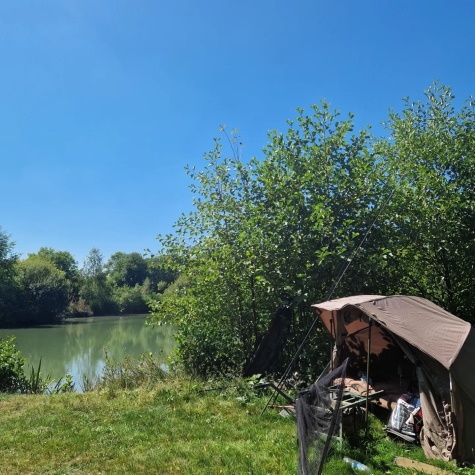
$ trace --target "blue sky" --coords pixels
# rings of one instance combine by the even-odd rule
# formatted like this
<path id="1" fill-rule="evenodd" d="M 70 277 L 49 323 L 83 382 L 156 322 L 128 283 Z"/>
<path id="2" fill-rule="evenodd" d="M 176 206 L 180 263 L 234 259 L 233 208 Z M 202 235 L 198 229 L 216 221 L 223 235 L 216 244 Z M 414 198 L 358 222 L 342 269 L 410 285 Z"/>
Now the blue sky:
<path id="1" fill-rule="evenodd" d="M 180 213 L 190 211 L 192 200 L 185 165 L 203 166 L 202 154 L 210 149 L 221 123 L 238 130 L 245 145 L 244 158 L 260 155 L 270 129 L 286 130 L 285 120 L 294 118 L 297 106 L 305 109 L 324 98 L 342 112 L 355 112 L 358 126 L 377 125 L 387 117 L 388 108 L 400 109 L 403 97 L 419 98 L 435 79 L 452 87 L 457 98 L 464 99 L 475 92 L 475 1 L 337 0 L 242 0 L 236 3 L 225 0 L 45 0 L 41 2 L 16 0 L 0 3 L 0 225 L 15 243 L 15 250 L 24 257 L 44 246 L 71 252 L 80 265 L 91 248 L 98 247 L 106 259 L 115 252 L 158 250 L 157 234 L 169 233 Z"/>

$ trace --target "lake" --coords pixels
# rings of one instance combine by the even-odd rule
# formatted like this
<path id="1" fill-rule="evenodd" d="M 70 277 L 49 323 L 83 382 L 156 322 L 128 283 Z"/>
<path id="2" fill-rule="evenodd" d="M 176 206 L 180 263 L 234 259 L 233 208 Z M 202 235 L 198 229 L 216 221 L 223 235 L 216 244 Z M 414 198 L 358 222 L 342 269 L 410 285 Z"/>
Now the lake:
<path id="1" fill-rule="evenodd" d="M 30 328 L 10 329 L 0 329 L 0 339 L 15 335 L 15 344 L 21 355 L 27 358 L 25 373 L 29 377 L 31 365 L 37 368 L 41 357 L 41 373 L 45 376 L 49 375 L 56 380 L 68 374 L 72 374 L 76 391 L 82 392 L 83 373 L 92 381 L 101 374 L 105 364 L 106 355 L 122 362 L 126 354 L 136 359 L 140 354 L 151 351 L 156 356 L 163 355 L 163 359 L 170 354 L 174 346 L 173 328 L 169 326 L 153 327 L 145 325 L 147 315 L 130 315 L 132 316 L 96 317 L 66 320 L 63 324 Z"/>

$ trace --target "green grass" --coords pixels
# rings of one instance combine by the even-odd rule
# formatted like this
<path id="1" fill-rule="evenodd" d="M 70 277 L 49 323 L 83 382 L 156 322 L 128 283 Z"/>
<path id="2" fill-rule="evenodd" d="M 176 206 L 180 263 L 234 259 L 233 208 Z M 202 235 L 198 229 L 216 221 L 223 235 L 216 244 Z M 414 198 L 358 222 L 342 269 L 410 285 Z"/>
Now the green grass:
<path id="1" fill-rule="evenodd" d="M 127 379 L 127 389 L 122 389 L 123 384 L 106 381 L 95 390 L 84 394 L 70 393 L 47 395 L 0 395 L 0 474 L 60 475 L 127 474 L 295 474 L 297 451 L 294 419 L 280 417 L 273 408 L 260 415 L 269 393 L 255 393 L 245 381 L 233 382 L 234 387 L 220 390 L 209 390 L 209 384 L 176 377 L 136 386 Z M 374 475 L 393 474 L 409 475 L 415 472 L 395 467 L 393 461 L 397 455 L 427 462 L 420 448 L 386 439 L 379 420 L 372 416 L 368 432 L 362 431 L 345 439 L 342 447 L 334 447 L 323 472 L 326 475 L 341 475 L 356 473 L 341 460 L 345 455 L 369 465 Z M 443 467 L 453 473 L 475 474 L 475 470 L 458 469 L 452 465 L 431 461 L 430 463 Z"/>
<path id="2" fill-rule="evenodd" d="M 449 463 L 438 460 L 427 460 L 420 445 L 406 443 L 401 439 L 388 437 L 383 429 L 386 422 L 370 414 L 368 428 L 362 428 L 354 434 L 345 436 L 342 446 L 336 446 L 328 459 L 323 472 L 326 475 L 346 475 L 365 472 L 356 472 L 342 460 L 345 455 L 370 467 L 372 475 L 392 474 L 397 475 L 415 475 L 421 473 L 416 471 L 397 467 L 394 463 L 395 457 L 400 456 L 439 467 L 449 473 L 468 475 L 475 475 L 475 468 L 464 468 L 458 467 L 453 463 Z"/>
<path id="3" fill-rule="evenodd" d="M 0 401 L 0 474 L 40 474 L 44 475 L 79 474 L 253 474 L 294 473 L 296 440 L 293 421 L 279 416 L 272 410 L 259 417 L 263 402 L 259 398 L 246 402 L 237 399 L 239 394 L 229 391 L 224 395 L 216 391 L 200 392 L 200 385 L 186 381 L 175 380 L 163 383 L 150 390 L 114 391 L 113 395 L 108 390 L 83 394 L 39 395 L 20 395 L 3 397 Z"/>

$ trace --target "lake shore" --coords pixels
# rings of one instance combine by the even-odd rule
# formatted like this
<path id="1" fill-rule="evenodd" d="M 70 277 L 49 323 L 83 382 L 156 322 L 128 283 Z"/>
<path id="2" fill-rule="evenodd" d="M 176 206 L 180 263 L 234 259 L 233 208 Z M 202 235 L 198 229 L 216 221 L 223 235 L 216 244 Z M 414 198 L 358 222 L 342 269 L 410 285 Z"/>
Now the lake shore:
<path id="1" fill-rule="evenodd" d="M 0 329 L 0 338 L 15 337 L 15 346 L 27 360 L 26 371 L 29 375 L 31 367 L 37 368 L 41 360 L 41 371 L 44 376 L 48 376 L 57 381 L 67 374 L 71 374 L 76 391 L 83 391 L 84 379 L 94 381 L 100 376 L 108 358 L 117 361 L 123 361 L 125 357 L 138 358 L 141 354 L 151 352 L 165 360 L 174 347 L 174 328 L 167 326 L 152 328 L 146 324 L 147 315 L 119 315 L 113 316 L 72 319 L 57 325 L 50 325 L 31 328 Z"/>

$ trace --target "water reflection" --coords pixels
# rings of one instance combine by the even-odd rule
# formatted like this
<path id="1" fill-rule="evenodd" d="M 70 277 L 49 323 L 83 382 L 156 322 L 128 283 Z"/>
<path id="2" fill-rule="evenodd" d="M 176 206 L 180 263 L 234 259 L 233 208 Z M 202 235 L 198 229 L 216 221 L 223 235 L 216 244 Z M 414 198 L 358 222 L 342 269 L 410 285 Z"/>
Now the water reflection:
<path id="1" fill-rule="evenodd" d="M 113 359 L 123 360 L 126 354 L 135 357 L 145 352 L 151 351 L 157 357 L 160 353 L 165 357 L 170 354 L 174 346 L 173 335 L 173 328 L 168 326 L 153 328 L 145 325 L 146 315 L 137 315 L 135 316 L 99 317 L 71 320 L 59 325 L 19 329 L 0 329 L 0 338 L 5 338 L 12 335 L 16 337 L 15 345 L 27 359 L 27 366 L 34 365 L 36 369 L 41 357 L 43 375 L 50 375 L 57 380 L 68 373 L 72 375 L 77 390 L 81 390 L 82 376 L 84 373 L 90 381 L 100 375 L 104 367 L 106 354 Z M 31 371 L 28 367 L 27 374 Z"/>

